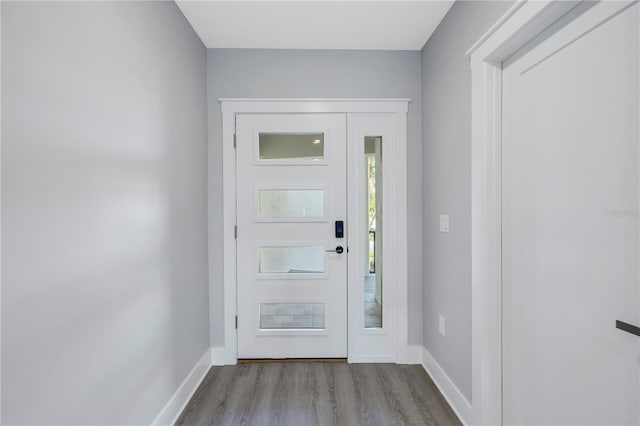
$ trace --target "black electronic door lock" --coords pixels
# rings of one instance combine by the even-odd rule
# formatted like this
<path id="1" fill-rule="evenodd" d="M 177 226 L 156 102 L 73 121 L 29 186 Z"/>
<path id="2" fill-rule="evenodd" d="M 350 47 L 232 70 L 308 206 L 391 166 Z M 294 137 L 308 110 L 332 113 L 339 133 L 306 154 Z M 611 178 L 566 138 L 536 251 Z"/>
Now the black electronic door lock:
<path id="1" fill-rule="evenodd" d="M 335 238 L 344 238 L 344 221 L 340 220 L 341 221 L 335 221 Z"/>

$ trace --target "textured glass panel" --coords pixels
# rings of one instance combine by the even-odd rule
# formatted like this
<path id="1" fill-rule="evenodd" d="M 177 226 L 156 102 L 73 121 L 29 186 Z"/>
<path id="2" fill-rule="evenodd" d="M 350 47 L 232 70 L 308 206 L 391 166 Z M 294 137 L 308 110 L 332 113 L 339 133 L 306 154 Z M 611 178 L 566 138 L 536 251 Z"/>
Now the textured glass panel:
<path id="1" fill-rule="evenodd" d="M 324 329 L 324 303 L 260 303 L 260 329 Z"/>
<path id="2" fill-rule="evenodd" d="M 259 133 L 259 156 L 260 160 L 322 160 L 324 157 L 324 133 Z"/>
<path id="3" fill-rule="evenodd" d="M 364 145 L 365 161 L 365 177 L 367 182 L 366 201 L 367 214 L 366 245 L 368 254 L 366 275 L 364 279 L 364 296 L 365 328 L 382 328 L 382 322 L 382 208 L 382 137 L 365 137 Z"/>
<path id="4" fill-rule="evenodd" d="M 261 189 L 259 192 L 259 217 L 268 218 L 319 218 L 324 217 L 324 190 L 291 190 Z"/>
<path id="5" fill-rule="evenodd" d="M 302 246 L 295 246 L 291 247 L 259 247 L 259 274 L 294 274 L 317 273 L 324 273 L 325 267 L 324 263 L 325 259 L 324 247 Z"/>

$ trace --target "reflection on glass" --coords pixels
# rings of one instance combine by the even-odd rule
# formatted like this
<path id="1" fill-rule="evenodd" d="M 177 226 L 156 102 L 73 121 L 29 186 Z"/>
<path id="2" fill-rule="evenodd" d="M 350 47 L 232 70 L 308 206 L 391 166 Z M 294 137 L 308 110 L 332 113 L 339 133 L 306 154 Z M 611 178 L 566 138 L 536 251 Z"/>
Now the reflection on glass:
<path id="1" fill-rule="evenodd" d="M 325 258 L 324 247 L 304 246 L 279 246 L 275 247 L 259 247 L 259 264 L 258 266 L 260 274 L 315 274 L 324 273 L 325 269 Z"/>
<path id="2" fill-rule="evenodd" d="M 259 209 L 258 216 L 262 218 L 320 218 L 324 217 L 324 190 L 296 190 L 262 189 L 259 192 Z"/>
<path id="3" fill-rule="evenodd" d="M 299 161 L 320 160 L 324 158 L 324 133 L 259 133 L 259 160 L 295 160 Z"/>
<path id="4" fill-rule="evenodd" d="M 382 328 L 382 322 L 382 200 L 382 137 L 365 137 L 364 149 L 365 159 L 366 189 L 365 193 L 366 201 L 365 205 L 367 218 L 366 224 L 367 228 L 365 233 L 366 237 L 365 247 L 367 255 L 364 282 L 364 294 L 365 328 Z"/>
<path id="5" fill-rule="evenodd" d="M 324 303 L 260 303 L 260 329 L 324 329 Z"/>

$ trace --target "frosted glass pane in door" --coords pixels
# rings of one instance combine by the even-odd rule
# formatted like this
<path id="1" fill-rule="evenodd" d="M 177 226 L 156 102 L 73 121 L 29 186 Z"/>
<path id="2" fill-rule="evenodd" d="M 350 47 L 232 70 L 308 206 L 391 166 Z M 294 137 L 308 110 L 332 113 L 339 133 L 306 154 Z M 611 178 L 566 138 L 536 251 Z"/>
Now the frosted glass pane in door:
<path id="1" fill-rule="evenodd" d="M 260 329 L 324 329 L 324 303 L 260 303 Z"/>
<path id="2" fill-rule="evenodd" d="M 291 190 L 285 189 L 262 189 L 258 191 L 259 205 L 259 209 L 258 216 L 262 218 L 320 218 L 324 217 L 324 207 L 325 191 L 316 189 Z"/>
<path id="3" fill-rule="evenodd" d="M 276 247 L 259 247 L 259 274 L 320 274 L 325 272 L 325 251 L 324 247 L 304 246 L 294 246 L 290 247 L 284 246 Z"/>

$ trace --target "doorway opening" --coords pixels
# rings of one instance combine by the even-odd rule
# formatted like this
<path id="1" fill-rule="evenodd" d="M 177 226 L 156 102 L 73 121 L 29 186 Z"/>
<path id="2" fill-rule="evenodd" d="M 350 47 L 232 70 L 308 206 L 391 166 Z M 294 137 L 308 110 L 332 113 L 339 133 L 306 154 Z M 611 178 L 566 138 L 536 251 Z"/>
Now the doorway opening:
<path id="1" fill-rule="evenodd" d="M 408 100 L 305 100 L 221 99 L 223 116 L 224 242 L 224 347 L 213 348 L 213 365 L 236 364 L 239 358 L 331 358 L 347 356 L 349 362 L 416 362 L 416 351 L 409 348 L 407 340 L 407 304 L 406 118 Z M 372 314 L 365 323 L 366 295 Z M 289 144 L 308 145 L 301 150 L 280 146 Z M 383 195 L 383 188 L 394 188 Z M 367 184 L 371 179 L 371 192 Z"/>

